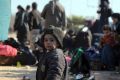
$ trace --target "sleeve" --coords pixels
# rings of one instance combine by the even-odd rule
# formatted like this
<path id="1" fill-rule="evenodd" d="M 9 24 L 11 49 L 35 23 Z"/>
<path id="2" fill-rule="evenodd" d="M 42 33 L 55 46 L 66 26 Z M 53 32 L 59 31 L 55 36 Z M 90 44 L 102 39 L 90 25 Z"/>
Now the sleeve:
<path id="1" fill-rule="evenodd" d="M 118 32 L 116 33 L 120 35 L 120 24 L 119 22 L 117 29 L 115 30 Z"/>
<path id="2" fill-rule="evenodd" d="M 47 10 L 47 5 L 46 5 L 43 10 L 41 14 L 41 18 L 42 16 L 44 20 L 45 18 L 45 17 Z"/>
<path id="3" fill-rule="evenodd" d="M 32 12 L 30 12 L 28 16 L 29 18 L 28 25 L 29 23 L 29 28 L 31 31 L 32 27 L 32 15 L 33 17 Z"/>
<path id="4" fill-rule="evenodd" d="M 16 13 L 15 18 L 14 28 L 15 32 L 17 30 L 18 18 L 18 13 Z"/>
<path id="5" fill-rule="evenodd" d="M 100 40 L 100 47 L 104 47 L 103 46 L 105 42 L 105 40 L 103 36 Z"/>
<path id="6" fill-rule="evenodd" d="M 62 26 L 65 27 L 67 26 L 67 20 L 66 15 L 64 10 L 62 13 Z"/>
<path id="7" fill-rule="evenodd" d="M 48 58 L 49 63 L 48 66 L 47 76 L 45 80 L 61 80 L 62 76 L 65 66 L 65 62 L 64 57 L 56 55 L 52 55 L 52 56 Z"/>

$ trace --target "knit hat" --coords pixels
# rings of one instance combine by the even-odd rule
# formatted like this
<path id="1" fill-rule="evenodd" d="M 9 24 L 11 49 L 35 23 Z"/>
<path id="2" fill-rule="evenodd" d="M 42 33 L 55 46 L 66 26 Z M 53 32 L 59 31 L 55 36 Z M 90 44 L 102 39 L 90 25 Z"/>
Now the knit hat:
<path id="1" fill-rule="evenodd" d="M 59 28 L 55 27 L 51 25 L 50 24 L 49 28 L 48 28 L 43 31 L 43 34 L 41 38 L 42 43 L 44 40 L 44 36 L 47 34 L 52 34 L 55 38 L 60 46 L 59 47 L 59 48 L 63 48 L 63 40 L 64 36 L 63 31 Z"/>

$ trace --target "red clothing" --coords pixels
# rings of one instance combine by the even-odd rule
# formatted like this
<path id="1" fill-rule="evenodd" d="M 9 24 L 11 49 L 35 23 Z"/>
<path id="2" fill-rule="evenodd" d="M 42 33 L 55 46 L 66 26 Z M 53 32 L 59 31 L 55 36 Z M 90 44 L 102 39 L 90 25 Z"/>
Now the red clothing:
<path id="1" fill-rule="evenodd" d="M 17 55 L 17 49 L 12 47 L 8 45 L 0 44 L 0 56 L 9 56 L 13 57 Z"/>
<path id="2" fill-rule="evenodd" d="M 69 56 L 67 56 L 65 57 L 67 62 L 70 63 L 71 59 L 71 57 Z"/>
<path id="3" fill-rule="evenodd" d="M 116 42 L 113 34 L 111 32 L 110 34 L 106 34 L 102 37 L 100 42 L 102 47 L 103 46 L 105 45 L 103 44 L 108 44 L 112 46 L 114 46 Z"/>

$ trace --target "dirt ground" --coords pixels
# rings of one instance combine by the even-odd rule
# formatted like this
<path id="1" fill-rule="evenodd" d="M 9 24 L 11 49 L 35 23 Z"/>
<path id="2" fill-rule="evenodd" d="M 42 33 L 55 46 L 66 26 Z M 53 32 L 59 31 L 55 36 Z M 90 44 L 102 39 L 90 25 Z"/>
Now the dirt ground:
<path id="1" fill-rule="evenodd" d="M 23 77 L 26 76 L 26 78 L 30 78 L 28 79 L 30 80 L 35 80 L 35 77 L 36 73 L 35 75 L 36 69 L 36 67 L 25 66 L 23 67 L 9 66 L 0 66 L 0 80 L 23 80 Z M 27 80 L 27 79 L 26 79 L 26 80 Z"/>

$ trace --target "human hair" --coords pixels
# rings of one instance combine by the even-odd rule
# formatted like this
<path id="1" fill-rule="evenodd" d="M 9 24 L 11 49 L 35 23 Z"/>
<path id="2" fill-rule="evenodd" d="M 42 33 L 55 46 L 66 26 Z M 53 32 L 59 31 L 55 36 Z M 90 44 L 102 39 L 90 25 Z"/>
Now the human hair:
<path id="1" fill-rule="evenodd" d="M 103 30 L 107 30 L 111 31 L 111 29 L 109 25 L 104 25 L 103 28 Z"/>
<path id="2" fill-rule="evenodd" d="M 120 14 L 118 13 L 114 13 L 110 16 L 113 18 L 117 18 L 116 19 L 120 20 Z"/>
<path id="3" fill-rule="evenodd" d="M 24 11 L 24 8 L 20 5 L 18 5 L 17 8 L 18 9 L 22 11 Z"/>
<path id="4" fill-rule="evenodd" d="M 30 9 L 30 5 L 27 5 L 26 8 L 26 10 L 29 10 Z"/>
<path id="5" fill-rule="evenodd" d="M 32 8 L 35 9 L 37 9 L 37 3 L 35 2 L 32 3 Z"/>

